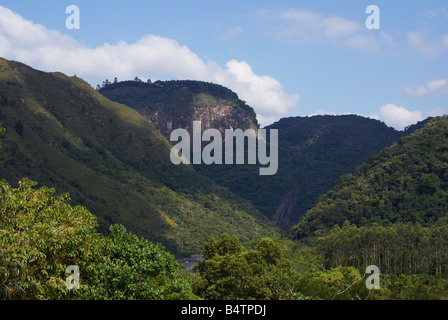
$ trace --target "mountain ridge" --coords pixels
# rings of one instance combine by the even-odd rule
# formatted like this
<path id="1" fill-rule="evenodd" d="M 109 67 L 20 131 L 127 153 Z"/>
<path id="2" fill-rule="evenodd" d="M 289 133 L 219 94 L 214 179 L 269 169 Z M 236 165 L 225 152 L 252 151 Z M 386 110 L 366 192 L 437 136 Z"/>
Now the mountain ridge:
<path id="1" fill-rule="evenodd" d="M 258 209 L 270 219 L 279 222 L 277 226 L 286 229 L 298 222 L 308 209 L 310 209 L 319 196 L 328 191 L 338 183 L 341 176 L 352 172 L 370 156 L 374 155 L 390 145 L 401 137 L 411 134 L 414 130 L 423 126 L 430 118 L 415 124 L 405 131 L 398 131 L 377 120 L 355 115 L 294 117 L 284 118 L 265 128 L 278 130 L 279 148 L 279 168 L 276 175 L 268 177 L 257 177 L 254 168 L 247 166 L 238 166 L 227 168 L 216 166 L 195 166 L 197 170 L 222 185 L 252 202 Z M 283 209 L 284 200 L 288 201 L 288 206 L 281 222 L 278 218 Z M 290 193 L 294 194 L 291 202 L 287 200 Z"/>
<path id="2" fill-rule="evenodd" d="M 279 172 L 273 177 L 258 177 L 254 167 L 250 166 L 234 166 L 230 168 L 218 165 L 194 165 L 197 171 L 248 200 L 279 227 L 284 228 L 297 222 L 320 196 L 338 183 L 340 176 L 351 172 L 366 159 L 392 144 L 401 137 L 409 134 L 431 119 L 429 118 L 411 126 L 400 132 L 378 120 L 356 115 L 347 115 L 333 116 L 327 115 L 307 117 L 289 117 L 283 118 L 264 128 L 269 132 L 269 128 L 279 130 Z M 225 128 L 233 128 L 246 129 L 254 126 L 257 117 L 251 108 L 242 112 L 243 116 L 229 119 L 216 115 L 217 122 L 213 122 L 213 117 L 205 116 L 200 110 L 219 107 L 219 99 L 228 99 L 227 101 L 239 101 L 238 96 L 230 90 L 219 85 L 189 80 L 145 82 L 138 80 L 109 83 L 106 81 L 98 91 L 113 100 L 128 105 L 136 110 L 156 126 L 159 131 L 168 139 L 172 128 L 185 128 L 191 131 L 192 121 L 202 120 L 202 130 L 215 128 L 223 132 Z M 281 207 L 290 192 L 296 193 L 293 203 L 289 203 L 286 211 Z M 202 106 L 194 103 L 194 94 L 208 96 L 201 101 Z M 242 121 L 244 114 L 253 121 Z M 277 218 L 283 210 L 286 215 L 282 214 L 282 219 Z M 169 113 L 168 119 L 160 114 Z M 222 117 L 225 125 L 218 124 Z M 236 112 L 242 111 L 234 106 Z M 311 183 L 311 188 L 306 187 Z M 303 170 L 298 169 L 302 165 Z"/>
<path id="3" fill-rule="evenodd" d="M 99 218 L 101 230 L 106 233 L 110 224 L 121 223 L 131 231 L 150 240 L 163 243 L 170 251 L 180 256 L 197 253 L 209 236 L 219 236 L 223 230 L 236 234 L 245 242 L 271 231 L 269 224 L 251 204 L 196 173 L 192 166 L 174 166 L 169 157 L 171 145 L 152 124 L 132 108 L 111 101 L 96 91 L 85 81 L 75 76 L 70 77 L 58 72 L 46 73 L 32 68 L 22 63 L 0 59 L 0 121 L 6 132 L 2 137 L 3 145 L 0 151 L 0 176 L 13 185 L 26 176 L 39 184 L 57 188 L 61 192 L 69 192 L 75 203 L 84 205 Z"/>
<path id="4" fill-rule="evenodd" d="M 187 129 L 191 135 L 193 121 L 201 121 L 203 130 L 215 127 L 223 133 L 225 129 L 232 128 L 246 129 L 251 128 L 257 130 L 259 126 L 255 112 L 245 101 L 240 100 L 235 92 L 221 85 L 202 81 L 186 80 L 178 80 L 147 82 L 139 80 L 125 81 L 104 84 L 98 91 L 110 100 L 122 103 L 136 110 L 149 121 L 154 124 L 165 137 L 169 140 L 172 130 L 179 128 Z"/>
<path id="5" fill-rule="evenodd" d="M 306 237 L 318 233 L 325 233 L 335 225 L 341 226 L 347 221 L 359 227 L 369 227 L 374 224 L 387 226 L 394 223 L 408 223 L 419 224 L 424 227 L 428 227 L 445 224 L 448 218 L 446 214 L 448 206 L 447 202 L 448 178 L 447 156 L 448 144 L 448 116 L 433 118 L 411 135 L 403 137 L 389 147 L 384 149 L 379 153 L 369 158 L 352 173 L 341 177 L 340 183 L 331 190 L 320 197 L 316 203 L 306 214 L 303 220 L 293 228 L 292 233 L 297 237 Z"/>

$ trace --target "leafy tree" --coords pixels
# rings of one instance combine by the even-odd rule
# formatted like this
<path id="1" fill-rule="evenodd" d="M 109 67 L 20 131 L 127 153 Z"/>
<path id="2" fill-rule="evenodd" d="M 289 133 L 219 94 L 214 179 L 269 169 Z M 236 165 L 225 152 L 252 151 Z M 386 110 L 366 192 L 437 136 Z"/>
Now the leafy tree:
<path id="1" fill-rule="evenodd" d="M 364 278 L 356 268 L 352 267 L 347 267 L 339 266 L 329 270 L 313 269 L 300 279 L 299 286 L 303 293 L 312 297 L 325 300 L 363 300 L 369 297 L 369 291 L 365 285 Z"/>
<path id="2" fill-rule="evenodd" d="M 1 197 L 0 202 L 0 241 L 2 245 L 2 268 L 4 276 L 2 281 L 4 294 L 5 287 L 9 288 L 9 292 L 6 298 L 17 299 L 58 299 L 70 296 L 62 279 L 66 279 L 65 268 L 69 265 L 77 265 L 81 268 L 92 261 L 100 250 L 103 241 L 100 235 L 95 232 L 96 218 L 82 206 L 71 207 L 68 194 L 56 195 L 54 189 L 43 187 L 37 190 L 32 187 L 37 183 L 25 178 L 19 182 L 19 186 L 16 190 L 4 181 L 0 182 Z M 20 270 L 19 274 L 13 270 Z"/>
<path id="3" fill-rule="evenodd" d="M 434 173 L 424 174 L 420 179 L 418 187 L 419 191 L 423 193 L 430 194 L 432 195 L 440 186 L 440 180 L 437 175 L 436 176 Z"/>
<path id="4" fill-rule="evenodd" d="M 202 298 L 223 300 L 232 299 L 300 299 L 304 298 L 297 290 L 295 284 L 299 275 L 291 269 L 291 263 L 283 257 L 280 247 L 270 238 L 261 239 L 254 249 L 246 249 L 235 237 L 231 237 L 227 234 L 223 234 L 220 240 L 210 239 L 204 246 L 204 252 L 203 259 L 199 261 L 195 268 L 199 273 L 200 277 L 193 282 L 193 288 L 195 293 Z"/>
<path id="5" fill-rule="evenodd" d="M 166 252 L 160 244 L 154 244 L 129 233 L 120 225 L 111 225 L 109 237 L 105 237 L 96 231 L 97 223 L 96 217 L 81 206 L 72 207 L 69 203 L 69 194 L 55 195 L 55 189 L 44 187 L 37 189 L 33 188 L 37 183 L 25 178 L 19 182 L 19 187 L 15 189 L 4 181 L 0 181 L 0 243 L 2 244 L 0 252 L 0 299 L 177 299 L 196 299 L 191 290 L 189 279 L 181 273 L 182 268 L 172 255 Z M 80 290 L 68 290 L 64 281 L 67 277 L 65 270 L 68 265 L 77 265 L 80 271 Z"/>
<path id="6" fill-rule="evenodd" d="M 11 299 L 12 296 L 22 298 L 26 297 L 26 293 L 23 287 L 23 282 L 25 278 L 25 270 L 24 265 L 19 262 L 6 259 L 2 249 L 0 249 L 0 300 L 6 300 Z"/>
<path id="7" fill-rule="evenodd" d="M 107 79 L 105 80 L 104 80 L 102 84 L 102 88 L 104 88 L 111 85 L 111 82 Z"/>
<path id="8" fill-rule="evenodd" d="M 162 245 L 152 243 L 129 232 L 121 225 L 111 225 L 105 255 L 98 261 L 87 266 L 89 277 L 88 282 L 83 291 L 83 298 L 92 299 L 120 300 L 175 299 L 196 299 L 195 295 L 191 291 L 188 280 L 181 275 L 182 268 L 172 255 L 165 251 Z"/>

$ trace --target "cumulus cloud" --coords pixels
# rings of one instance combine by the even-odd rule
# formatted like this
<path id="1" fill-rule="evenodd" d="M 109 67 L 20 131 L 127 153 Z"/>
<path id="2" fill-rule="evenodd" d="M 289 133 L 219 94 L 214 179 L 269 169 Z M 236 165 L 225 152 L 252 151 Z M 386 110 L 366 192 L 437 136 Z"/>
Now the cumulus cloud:
<path id="1" fill-rule="evenodd" d="M 228 87 L 233 90 L 257 112 L 259 121 L 262 126 L 267 125 L 292 112 L 298 107 L 299 95 L 286 93 L 277 79 L 267 75 L 258 76 L 246 62 L 233 60 L 229 61 L 224 68 L 212 61 L 205 61 L 200 58 L 186 46 L 180 44 L 175 40 L 153 35 L 148 35 L 133 43 L 122 41 L 116 44 L 105 43 L 94 48 L 89 48 L 81 44 L 70 37 L 25 19 L 8 9 L 0 6 L 0 56 L 20 61 L 45 71 L 60 71 L 70 75 L 75 74 L 86 79 L 93 85 L 100 83 L 106 78 L 111 79 L 116 76 L 120 79 L 147 78 L 158 79 L 169 76 L 176 79 L 202 80 L 217 83 Z"/>
<path id="2" fill-rule="evenodd" d="M 423 120 L 422 111 L 409 111 L 403 107 L 392 104 L 387 104 L 382 106 L 380 110 L 381 118 L 386 124 L 398 130 L 402 130 L 406 127 L 413 124 L 417 123 L 419 121 Z"/>
<path id="3" fill-rule="evenodd" d="M 446 94 L 448 94 L 448 80 L 443 78 L 441 79 L 433 80 L 429 82 L 424 85 L 420 85 L 413 89 L 409 87 L 407 88 L 406 89 L 406 93 L 410 95 L 420 96 L 424 96 L 441 93 Z"/>
<path id="4" fill-rule="evenodd" d="M 366 117 L 368 118 L 381 121 L 381 118 L 376 114 L 372 114 Z"/>
<path id="5" fill-rule="evenodd" d="M 289 114 L 294 111 L 299 102 L 300 98 L 297 94 L 291 95 L 285 93 L 282 86 L 279 81 L 272 77 L 268 76 L 260 76 L 256 75 L 248 64 L 244 62 L 239 62 L 235 60 L 231 60 L 226 65 L 227 69 L 219 71 L 216 75 L 217 81 L 222 84 L 239 93 L 240 98 L 254 105 L 258 106 L 259 120 L 262 125 L 270 124 L 277 120 L 283 115 Z"/>

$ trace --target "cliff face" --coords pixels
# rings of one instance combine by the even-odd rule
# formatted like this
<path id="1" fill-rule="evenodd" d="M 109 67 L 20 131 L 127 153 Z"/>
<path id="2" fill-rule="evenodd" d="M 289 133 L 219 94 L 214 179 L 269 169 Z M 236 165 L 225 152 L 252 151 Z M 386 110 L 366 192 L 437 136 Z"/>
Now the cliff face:
<path id="1" fill-rule="evenodd" d="M 227 88 L 214 84 L 196 81 L 187 81 L 158 81 L 154 83 L 144 83 L 133 81 L 126 81 L 106 86 L 99 90 L 103 95 L 112 100 L 134 108 L 149 121 L 168 139 L 172 131 L 179 128 L 188 129 L 191 133 L 193 121 L 201 121 L 203 130 L 214 128 L 222 132 L 226 129 L 240 129 L 245 130 L 249 128 L 258 129 L 258 124 L 254 110 L 243 101 L 233 92 Z"/>
<path id="2" fill-rule="evenodd" d="M 178 128 L 186 129 L 191 133 L 193 121 L 201 121 L 203 131 L 210 128 L 218 129 L 222 134 L 227 129 L 237 129 L 237 128 L 245 130 L 249 128 L 257 129 L 256 123 L 252 117 L 238 111 L 231 105 L 217 105 L 213 107 L 195 105 L 192 106 L 193 112 L 187 116 L 181 117 L 174 112 L 166 113 L 161 113 L 157 112 L 150 114 L 142 114 L 146 119 L 154 124 L 162 135 L 169 139 L 172 131 Z"/>

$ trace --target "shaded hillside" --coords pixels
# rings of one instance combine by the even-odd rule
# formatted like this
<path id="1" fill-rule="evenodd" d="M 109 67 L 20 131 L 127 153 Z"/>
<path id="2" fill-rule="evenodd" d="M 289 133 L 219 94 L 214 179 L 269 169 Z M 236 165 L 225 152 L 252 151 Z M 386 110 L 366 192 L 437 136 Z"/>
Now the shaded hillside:
<path id="1" fill-rule="evenodd" d="M 299 238 L 313 235 L 317 233 L 324 234 L 336 225 L 342 226 L 347 221 L 358 227 L 368 227 L 374 224 L 386 226 L 396 223 L 412 223 L 427 227 L 447 224 L 448 214 L 448 116 L 431 120 L 423 127 L 410 136 L 404 137 L 375 156 L 371 157 L 352 174 L 343 176 L 340 183 L 332 190 L 322 196 L 299 224 L 294 228 L 293 233 Z"/>
<path id="2" fill-rule="evenodd" d="M 417 124 L 404 131 L 398 131 L 376 120 L 354 115 L 324 116 L 283 118 L 265 129 L 278 129 L 279 141 L 279 166 L 277 174 L 273 176 L 259 176 L 257 169 L 252 166 L 196 166 L 197 170 L 222 185 L 239 195 L 249 200 L 264 214 L 276 223 L 280 227 L 284 228 L 297 223 L 307 210 L 311 208 L 320 195 L 324 194 L 336 185 L 342 175 L 353 172 L 357 166 L 361 165 L 369 156 L 373 156 L 403 136 L 422 126 L 427 120 Z"/>
<path id="3" fill-rule="evenodd" d="M 216 84 L 199 81 L 183 80 L 175 80 L 171 81 L 158 81 L 154 82 L 128 81 L 118 82 L 105 85 L 98 91 L 109 99 L 126 105 L 135 109 L 148 120 L 153 123 L 168 140 L 173 129 L 182 128 L 191 131 L 194 120 L 201 120 L 203 129 L 216 128 L 222 132 L 229 128 L 258 128 L 255 111 L 243 101 L 238 98 L 237 94 L 225 87 Z"/>
<path id="4" fill-rule="evenodd" d="M 146 119 L 133 109 L 109 100 L 93 89 L 82 78 L 68 77 L 60 73 L 46 73 L 35 70 L 23 64 L 0 59 L 0 123 L 7 130 L 2 138 L 0 176 L 13 185 L 26 176 L 41 185 L 54 187 L 61 192 L 69 192 L 74 202 L 85 206 L 99 218 L 101 230 L 105 231 L 111 223 L 121 223 L 133 232 L 150 240 L 161 242 L 171 251 L 179 255 L 197 253 L 210 236 L 218 236 L 223 232 L 236 235 L 244 241 L 256 238 L 263 233 L 264 219 L 252 205 L 198 174 L 189 166 L 176 166 L 171 163 L 169 154 L 171 145 Z"/>
<path id="5" fill-rule="evenodd" d="M 408 127 L 405 131 L 398 131 L 377 120 L 354 115 L 342 116 L 286 117 L 265 128 L 279 130 L 279 166 L 277 174 L 273 176 L 259 176 L 259 166 L 247 165 L 228 166 L 216 165 L 194 165 L 197 171 L 242 197 L 248 200 L 279 227 L 284 228 L 296 224 L 317 199 L 336 185 L 342 175 L 351 173 L 369 157 L 374 155 L 400 138 L 409 134 L 424 125 L 429 119 Z M 238 99 L 237 95 L 227 88 L 213 84 L 195 81 L 159 81 L 152 83 L 144 83 L 140 81 L 125 81 L 106 85 L 98 91 L 113 100 L 128 105 L 136 110 L 157 126 L 158 130 L 168 138 L 172 130 L 179 127 L 191 129 L 193 120 L 202 120 L 203 129 L 211 127 L 222 130 L 233 128 L 248 129 L 256 122 L 253 110 Z M 225 105 L 232 106 L 233 116 L 227 117 L 215 111 Z M 294 201 L 285 201 L 294 192 Z"/>

